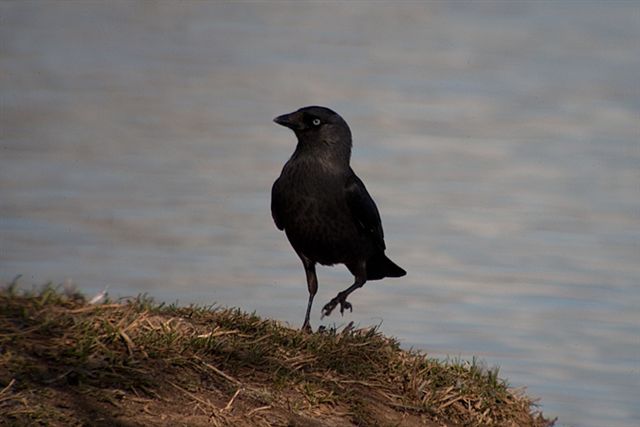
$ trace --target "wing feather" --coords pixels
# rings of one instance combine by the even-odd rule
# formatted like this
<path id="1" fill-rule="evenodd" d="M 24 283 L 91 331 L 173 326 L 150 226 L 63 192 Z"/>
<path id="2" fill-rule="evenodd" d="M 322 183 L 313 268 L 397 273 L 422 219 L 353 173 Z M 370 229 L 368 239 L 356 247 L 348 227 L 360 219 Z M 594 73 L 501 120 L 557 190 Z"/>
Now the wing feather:
<path id="1" fill-rule="evenodd" d="M 280 192 L 278 187 L 280 179 L 277 179 L 274 183 L 272 187 L 271 200 L 271 209 L 272 217 L 276 226 L 280 230 L 284 230 L 283 207 L 284 207 Z"/>
<path id="2" fill-rule="evenodd" d="M 368 192 L 363 182 L 353 172 L 345 184 L 345 192 L 347 204 L 356 223 L 363 231 L 371 236 L 376 244 L 382 249 L 386 249 L 383 230 L 380 215 L 376 205 L 374 201 Z"/>

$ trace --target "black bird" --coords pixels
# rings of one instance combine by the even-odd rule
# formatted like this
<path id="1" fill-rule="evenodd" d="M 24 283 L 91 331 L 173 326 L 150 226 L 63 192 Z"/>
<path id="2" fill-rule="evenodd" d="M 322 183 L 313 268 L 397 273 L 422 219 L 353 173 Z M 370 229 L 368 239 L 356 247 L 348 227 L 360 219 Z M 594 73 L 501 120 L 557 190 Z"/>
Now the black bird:
<path id="1" fill-rule="evenodd" d="M 309 320 L 312 303 L 318 287 L 315 269 L 316 262 L 325 265 L 344 264 L 355 277 L 354 284 L 341 292 L 322 308 L 322 316 L 329 315 L 339 303 L 341 313 L 353 307 L 346 300 L 350 293 L 364 285 L 367 280 L 377 280 L 387 277 L 401 277 L 407 273 L 384 255 L 385 245 L 380 216 L 376 205 L 363 184 L 350 167 L 352 141 L 349 127 L 342 117 L 328 108 L 317 106 L 310 106 L 275 118 L 274 122 L 293 130 L 298 140 L 294 153 L 284 166 L 280 176 L 273 185 L 271 206 L 272 216 L 278 229 L 284 230 L 289 241 L 302 261 L 306 274 L 309 296 L 303 330 L 311 331 Z"/>

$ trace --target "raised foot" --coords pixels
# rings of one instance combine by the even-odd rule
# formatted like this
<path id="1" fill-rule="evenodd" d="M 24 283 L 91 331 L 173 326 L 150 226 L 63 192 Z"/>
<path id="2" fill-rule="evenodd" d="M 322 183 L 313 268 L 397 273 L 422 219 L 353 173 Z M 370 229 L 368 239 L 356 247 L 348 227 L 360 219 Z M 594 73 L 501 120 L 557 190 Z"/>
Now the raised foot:
<path id="1" fill-rule="evenodd" d="M 336 306 L 340 303 L 340 312 L 342 316 L 344 312 L 347 308 L 352 313 L 352 305 L 348 302 L 347 302 L 345 297 L 341 297 L 339 293 L 337 296 L 324 306 L 322 310 L 322 314 L 321 318 L 324 318 L 325 316 L 329 316 Z"/>

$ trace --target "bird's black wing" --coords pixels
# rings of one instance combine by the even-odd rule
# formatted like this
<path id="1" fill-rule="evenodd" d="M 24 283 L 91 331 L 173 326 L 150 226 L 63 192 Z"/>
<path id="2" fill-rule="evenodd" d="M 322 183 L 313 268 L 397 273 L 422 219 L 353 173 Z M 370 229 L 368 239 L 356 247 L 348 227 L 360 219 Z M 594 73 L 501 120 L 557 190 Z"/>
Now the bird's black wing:
<path id="1" fill-rule="evenodd" d="M 347 203 L 353 218 L 362 231 L 370 235 L 374 241 L 382 250 L 386 249 L 380 215 L 376 205 L 366 189 L 362 181 L 352 172 L 345 185 L 345 192 Z"/>
<path id="2" fill-rule="evenodd" d="M 271 209 L 272 217 L 275 223 L 276 227 L 280 230 L 284 230 L 283 215 L 282 208 L 284 207 L 284 203 L 281 198 L 281 194 L 278 188 L 279 179 L 274 182 L 272 187 L 271 200 Z"/>

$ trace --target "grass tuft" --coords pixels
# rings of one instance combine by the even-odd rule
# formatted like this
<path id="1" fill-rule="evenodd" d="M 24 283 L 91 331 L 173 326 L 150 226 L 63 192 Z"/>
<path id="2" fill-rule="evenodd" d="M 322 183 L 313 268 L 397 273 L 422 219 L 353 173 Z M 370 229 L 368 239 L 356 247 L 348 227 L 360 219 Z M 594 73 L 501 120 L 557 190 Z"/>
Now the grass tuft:
<path id="1" fill-rule="evenodd" d="M 436 360 L 419 352 L 402 350 L 395 339 L 383 336 L 377 328 L 330 330 L 308 334 L 236 309 L 158 304 L 146 295 L 120 301 L 89 305 L 81 294 L 49 284 L 38 290 L 20 291 L 15 280 L 0 291 L 0 419 L 8 425 L 182 425 L 247 426 L 251 425 L 370 426 L 386 425 L 469 426 L 552 426 L 537 410 L 533 401 L 522 393 L 509 388 L 496 369 L 487 369 L 476 360 Z"/>

